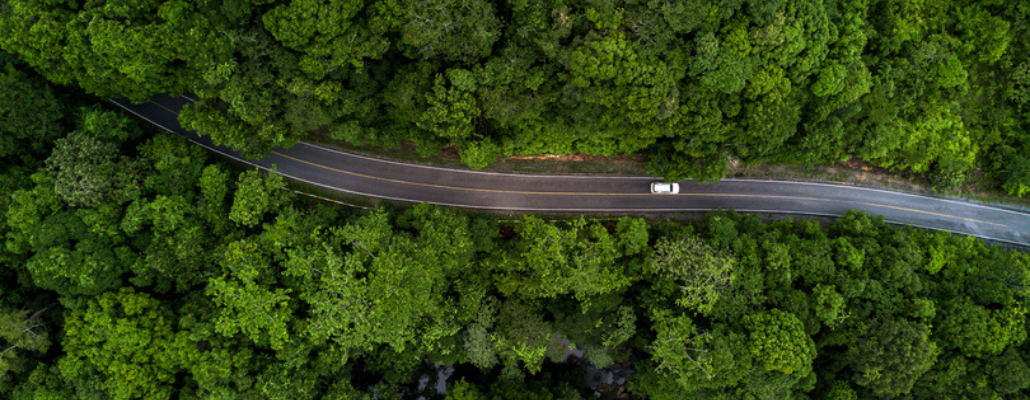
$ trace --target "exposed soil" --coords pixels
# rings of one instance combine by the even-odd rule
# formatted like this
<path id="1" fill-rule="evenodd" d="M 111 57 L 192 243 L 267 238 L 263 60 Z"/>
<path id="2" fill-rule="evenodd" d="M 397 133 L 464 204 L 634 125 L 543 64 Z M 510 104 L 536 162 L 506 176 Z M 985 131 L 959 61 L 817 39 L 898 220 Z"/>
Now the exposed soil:
<path id="1" fill-rule="evenodd" d="M 742 177 L 792 179 L 822 180 L 845 184 L 895 189 L 916 192 L 929 192 L 929 183 L 923 176 L 907 170 L 899 171 L 891 171 L 874 165 L 863 160 L 853 159 L 846 162 L 838 162 L 831 164 L 809 165 L 778 165 L 764 164 L 748 167 L 731 164 L 727 175 L 731 177 Z"/>
<path id="2" fill-rule="evenodd" d="M 594 155 L 576 154 L 568 154 L 566 155 L 526 155 L 512 156 L 505 159 L 510 161 L 521 160 L 547 160 L 573 162 L 585 162 L 590 161 L 595 162 L 618 163 L 639 164 L 641 168 L 646 161 L 644 155 L 630 156 L 618 156 L 610 157 Z"/>

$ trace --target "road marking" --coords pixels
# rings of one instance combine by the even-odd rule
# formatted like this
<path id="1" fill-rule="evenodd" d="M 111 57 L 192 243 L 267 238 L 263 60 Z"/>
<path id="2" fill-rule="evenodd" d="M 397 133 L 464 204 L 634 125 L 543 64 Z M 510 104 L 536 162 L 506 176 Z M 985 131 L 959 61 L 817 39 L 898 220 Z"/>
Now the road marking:
<path id="1" fill-rule="evenodd" d="M 495 189 L 467 188 L 427 183 L 413 182 L 364 174 L 335 168 L 304 160 L 274 151 L 271 154 L 305 164 L 339 173 L 371 179 L 403 184 L 413 185 L 445 189 L 497 193 L 521 194 L 540 195 L 582 195 L 586 196 L 609 195 L 629 196 L 652 195 L 651 193 L 614 193 L 592 192 L 546 192 L 524 191 L 518 191 Z"/>
<path id="2" fill-rule="evenodd" d="M 623 193 L 601 192 L 553 192 L 531 191 L 520 191 L 496 189 L 469 188 L 417 182 L 413 182 L 396 179 L 380 177 L 343 170 L 327 166 L 290 156 L 272 150 L 272 154 L 291 160 L 338 173 L 370 179 L 410 185 L 452 190 L 476 192 L 533 195 L 568 196 L 656 196 L 650 193 Z M 708 197 L 726 197 L 755 198 L 802 201 L 839 202 L 891 209 L 979 223 L 989 224 L 1008 228 L 1007 225 L 974 219 L 909 208 L 872 203 L 809 197 L 769 195 L 761 195 L 726 193 L 680 193 L 681 196 Z"/>
<path id="3" fill-rule="evenodd" d="M 850 190 L 860 190 L 873 191 L 903 196 L 914 197 L 936 201 L 946 202 L 960 205 L 986 209 L 1001 212 L 1019 215 L 1025 217 L 1030 216 L 1030 212 L 1001 207 L 973 202 L 929 195 L 913 193 L 895 190 L 859 186 L 815 181 L 800 181 L 777 179 L 735 178 L 724 178 L 719 181 L 740 182 L 777 183 L 829 187 Z"/>
<path id="4" fill-rule="evenodd" d="M 187 140 L 194 144 L 206 149 L 212 152 L 242 163 L 244 163 L 260 169 L 269 169 L 250 161 L 222 151 L 215 147 L 209 146 L 201 142 L 194 140 L 187 136 L 183 136 L 183 134 L 175 131 L 136 112 L 124 105 L 112 99 L 108 99 L 109 101 L 128 112 L 170 133 L 182 136 Z"/>
<path id="5" fill-rule="evenodd" d="M 419 201 L 396 197 L 363 192 L 332 186 L 298 177 L 289 177 L 292 179 L 331 190 L 367 197 L 411 203 L 421 203 L 432 204 L 449 207 L 514 212 L 571 212 L 594 213 L 628 213 L 632 214 L 646 212 L 700 212 L 715 211 L 719 209 L 701 208 L 672 208 L 628 209 L 611 208 L 601 209 L 549 208 L 490 206 L 483 206 L 433 201 Z M 915 227 L 928 230 L 943 231 L 966 236 L 978 237 L 984 239 L 1021 246 L 1027 246 L 1026 243 L 988 236 L 982 236 L 969 232 L 958 231 L 946 228 L 936 228 L 908 222 L 893 221 L 885 218 L 885 222 L 890 224 Z M 819 216 L 835 218 L 840 218 L 839 214 L 824 213 L 804 211 L 752 209 L 735 209 L 733 210 L 744 213 L 775 214 Z M 269 168 L 258 165 L 255 167 L 268 171 Z"/>
<path id="6" fill-rule="evenodd" d="M 471 188 L 407 181 L 364 174 L 331 167 L 272 151 L 271 154 L 305 164 L 339 173 L 371 179 L 403 184 L 453 190 L 514 194 L 539 195 L 584 196 L 658 196 L 654 194 L 645 192 L 633 193 L 601 192 L 568 192 L 546 191 L 523 191 L 496 189 Z M 769 195 L 729 194 L 689 193 L 682 193 L 678 195 L 691 196 L 712 196 L 735 197 L 766 198 L 796 200 L 802 201 L 806 200 L 830 202 L 834 200 L 808 197 Z"/>
<path id="7" fill-rule="evenodd" d="M 661 178 L 637 176 L 597 176 L 525 174 L 467 170 L 414 163 L 408 163 L 348 152 L 305 142 L 298 142 L 298 144 L 324 151 L 350 157 L 403 166 L 465 174 L 474 174 L 525 178 L 568 179 L 601 179 L 605 180 L 616 179 L 650 181 Z M 866 190 L 944 202 L 1014 214 L 1026 217 L 1028 213 L 993 206 L 905 192 L 858 186 L 827 183 L 768 179 L 755 179 L 725 178 L 720 181 L 730 181 L 752 183 L 778 183 L 783 184 L 820 186 L 846 190 Z M 898 207 L 849 201 L 849 203 L 897 209 L 907 211 L 913 211 L 952 218 L 962 218 Z M 965 219 L 971 221 L 982 222 L 1007 227 L 1007 225 L 997 224 L 971 219 Z"/>
<path id="8" fill-rule="evenodd" d="M 962 220 L 972 222 L 988 224 L 1007 228 L 1008 225 L 979 220 L 971 218 L 960 217 L 947 214 L 938 213 L 910 208 L 872 203 L 861 202 L 845 200 L 842 200 L 842 202 L 869 206 L 874 207 L 878 207 L 918 213 L 942 217 Z"/>
<path id="9" fill-rule="evenodd" d="M 596 192 L 555 192 L 517 191 L 494 189 L 468 188 L 406 181 L 363 174 L 339 169 L 300 159 L 277 152 L 272 150 L 271 154 L 316 167 L 344 174 L 382 181 L 452 190 L 532 195 L 573 196 L 651 196 L 651 193 L 618 193 Z M 904 211 L 934 216 L 987 224 L 1008 228 L 1008 225 L 974 219 L 903 207 L 845 200 L 836 200 L 808 197 L 765 195 L 705 193 L 682 193 L 678 195 L 701 197 L 733 197 L 773 199 L 803 201 L 839 202 Z M 175 115 L 180 114 L 151 100 L 150 102 Z M 417 165 L 426 168 L 464 172 L 468 171 Z M 310 146 L 343 154 L 348 153 L 308 144 Z M 398 164 L 404 164 L 393 161 L 373 159 Z M 359 158 L 368 158 L 363 155 Z M 517 176 L 521 174 L 510 174 Z"/>
<path id="10" fill-rule="evenodd" d="M 149 102 L 156 105 L 161 108 L 177 116 L 179 115 L 179 112 L 174 111 L 160 104 L 155 102 L 152 100 L 149 101 Z"/>

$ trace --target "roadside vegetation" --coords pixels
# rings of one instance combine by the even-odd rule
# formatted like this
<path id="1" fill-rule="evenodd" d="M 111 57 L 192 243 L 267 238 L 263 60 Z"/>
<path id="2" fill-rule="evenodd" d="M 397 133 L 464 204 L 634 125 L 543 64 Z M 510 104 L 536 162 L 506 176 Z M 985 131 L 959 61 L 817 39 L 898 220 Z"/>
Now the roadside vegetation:
<path id="1" fill-rule="evenodd" d="M 685 0 L 681 1 L 603 0 L 270 0 L 85 2 L 9 0 L 0 5 L 0 48 L 18 56 L 54 83 L 79 86 L 92 94 L 145 100 L 157 92 L 193 93 L 200 101 L 181 114 L 184 123 L 252 156 L 316 135 L 379 148 L 395 148 L 409 140 L 426 156 L 455 145 L 464 164 L 480 169 L 502 156 L 575 153 L 607 156 L 646 153 L 649 172 L 671 179 L 717 180 L 727 174 L 727 162 L 803 165 L 857 159 L 882 168 L 924 175 L 935 191 L 955 191 L 970 173 L 984 174 L 996 189 L 1017 197 L 1030 194 L 1030 141 L 1025 130 L 1030 116 L 1030 61 L 1027 56 L 1030 8 L 1022 1 L 978 0 Z"/>
<path id="2" fill-rule="evenodd" d="M 0 73 L 0 241 L 0 398 L 19 400 L 84 399 L 229 399 L 290 400 L 444 398 L 431 389 L 419 391 L 417 382 L 433 363 L 457 366 L 446 399 L 590 399 L 581 369 L 557 363 L 571 347 L 582 352 L 581 364 L 631 371 L 625 384 L 604 389 L 606 398 L 685 399 L 1030 399 L 1026 310 L 1030 304 L 1030 255 L 949 234 L 888 226 L 880 218 L 852 212 L 826 225 L 807 220 L 768 221 L 728 211 L 685 222 L 620 217 L 608 219 L 517 217 L 515 221 L 426 205 L 347 208 L 294 195 L 280 176 L 225 166 L 179 136 L 141 129 L 132 119 L 97 105 L 77 103 L 8 60 Z"/>

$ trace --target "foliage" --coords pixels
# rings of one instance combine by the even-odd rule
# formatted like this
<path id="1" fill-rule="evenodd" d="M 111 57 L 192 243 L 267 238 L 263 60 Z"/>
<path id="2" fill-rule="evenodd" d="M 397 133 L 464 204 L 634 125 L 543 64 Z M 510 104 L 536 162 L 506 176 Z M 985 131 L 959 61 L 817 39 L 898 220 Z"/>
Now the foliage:
<path id="1" fill-rule="evenodd" d="M 801 376 L 805 376 L 811 373 L 810 365 L 816 354 L 814 341 L 804 332 L 804 326 L 796 316 L 773 308 L 767 313 L 750 315 L 745 318 L 745 323 L 751 331 L 749 341 L 749 347 L 753 357 L 766 369 Z"/>
<path id="2" fill-rule="evenodd" d="M 16 156 L 20 152 L 41 153 L 63 130 L 59 122 L 62 117 L 63 111 L 51 88 L 39 81 L 28 77 L 25 73 L 15 68 L 13 64 L 7 64 L 5 71 L 0 72 L 0 158 Z"/>
<path id="3" fill-rule="evenodd" d="M 239 225 L 253 227 L 260 223 L 264 216 L 268 213 L 277 211 L 283 204 L 287 202 L 288 196 L 282 192 L 286 185 L 285 180 L 273 171 L 268 174 L 262 174 L 254 169 L 243 173 L 239 177 L 232 207 L 229 213 L 229 219 Z"/>
<path id="4" fill-rule="evenodd" d="M 896 396 L 909 392 L 915 381 L 933 365 L 937 354 L 937 345 L 928 338 L 929 329 L 924 325 L 901 320 L 891 320 L 883 321 L 877 320 L 869 325 L 869 332 L 857 339 L 853 346 L 849 348 L 848 355 L 854 358 L 852 362 L 855 372 L 855 382 L 870 389 L 874 394 Z"/>
<path id="5" fill-rule="evenodd" d="M 54 150 L 46 162 L 48 172 L 54 183 L 55 192 L 71 207 L 94 206 L 107 202 L 122 203 L 133 200 L 138 194 L 138 167 L 128 158 L 119 156 L 117 144 L 100 140 L 82 132 L 74 132 L 66 137 L 58 140 L 55 145 Z"/>
<path id="6" fill-rule="evenodd" d="M 40 316 L 46 309 L 37 310 L 4 310 L 0 315 L 0 350 L 0 392 L 9 387 L 12 375 L 19 372 L 23 372 L 30 364 L 30 353 L 45 353 L 52 344 L 47 330 L 46 321 Z"/>
<path id="7" fill-rule="evenodd" d="M 502 156 L 545 153 L 648 154 L 650 172 L 671 179 L 721 180 L 731 163 L 828 163 L 856 157 L 880 167 L 924 174 L 939 192 L 961 191 L 967 175 L 980 168 L 1012 196 L 1026 196 L 1028 138 L 1023 129 L 1030 121 L 1030 69 L 1025 6 L 995 1 L 824 0 L 636 1 L 597 2 L 449 0 L 236 0 L 218 3 L 182 1 L 139 1 L 118 5 L 10 0 L 0 15 L 0 45 L 54 83 L 78 86 L 93 94 L 143 101 L 157 92 L 190 92 L 198 98 L 181 113 L 183 124 L 253 157 L 319 134 L 359 144 L 393 148 L 408 140 L 428 155 L 454 145 L 466 165 L 482 169 Z M 39 149 L 57 136 L 54 94 L 11 62 L 0 79 L 4 97 L 0 98 L 1 154 L 13 154 L 15 146 Z"/>
<path id="8" fill-rule="evenodd" d="M 142 131 L 134 122 L 94 108 L 73 108 L 55 126 L 64 128 L 40 154 L 6 158 L 0 168 L 0 236 L 0 397 L 15 399 L 328 399 L 417 398 L 415 381 L 439 364 L 456 364 L 459 375 L 449 383 L 451 398 L 580 399 L 584 374 L 578 366 L 558 363 L 573 349 L 583 351 L 580 363 L 632 372 L 623 393 L 651 399 L 856 399 L 860 398 L 1023 399 L 1030 395 L 1026 314 L 1030 304 L 1030 255 L 969 238 L 886 224 L 882 218 L 851 211 L 828 226 L 809 220 L 768 220 L 727 210 L 690 222 L 524 216 L 514 221 L 495 215 L 474 215 L 431 205 L 380 206 L 358 212 L 291 196 L 281 175 L 235 170 L 207 159 L 203 150 L 176 136 Z M 707 9 L 704 19 L 639 29 L 649 46 L 675 43 L 654 30 L 712 30 L 724 9 L 751 16 L 715 33 L 731 57 L 768 57 L 810 68 L 806 79 L 761 63 L 738 97 L 691 104 L 711 119 L 689 123 L 719 125 L 726 114 L 755 112 L 753 102 L 781 102 L 798 95 L 799 81 L 821 81 L 823 98 L 842 94 L 850 84 L 837 68 L 824 74 L 812 70 L 821 58 L 849 54 L 846 41 L 825 31 L 825 44 L 780 42 L 775 28 L 742 34 L 752 21 L 783 22 L 783 36 L 826 30 L 826 20 L 811 9 L 778 14 L 778 4 Z M 582 77 L 591 96 L 635 93 L 651 84 L 605 80 L 607 63 L 641 62 L 633 68 L 662 70 L 655 51 L 630 52 L 613 32 L 641 16 L 597 5 L 587 12 L 594 35 L 582 43 Z M 536 15 L 527 30 L 558 23 L 558 31 L 532 36 L 534 45 L 555 51 L 571 32 L 560 32 L 564 10 Z M 472 94 L 478 81 L 500 82 L 472 66 L 452 68 L 441 88 Z M 994 50 L 965 49 L 945 38 L 924 52 L 969 52 L 990 60 Z M 873 37 L 878 47 L 902 52 L 912 39 Z M 783 144 L 805 139 L 811 132 L 773 127 Z M 394 87 L 399 106 L 416 94 L 416 87 Z M 646 111 L 627 108 L 612 116 L 636 118 Z M 683 137 L 665 145 L 693 152 Z M 889 87 L 876 86 L 871 93 L 891 99 Z M 733 122 L 722 134 L 741 135 Z M 512 9 L 531 9 L 534 5 L 515 2 Z M 760 157 L 775 157 L 772 146 Z"/>
<path id="9" fill-rule="evenodd" d="M 102 389 L 114 399 L 126 399 L 139 398 L 150 400 L 166 399 L 170 397 L 178 367 L 183 361 L 186 338 L 172 330 L 171 315 L 158 301 L 145 294 L 137 293 L 131 288 L 126 287 L 114 292 L 109 292 L 89 301 L 85 308 L 73 310 L 65 321 L 62 345 L 66 355 L 59 362 L 62 375 L 72 381 L 96 376 Z"/>
<path id="10" fill-rule="evenodd" d="M 695 236 L 685 235 L 675 241 L 665 238 L 659 239 L 655 245 L 654 253 L 648 260 L 646 271 L 657 278 L 655 281 L 670 280 L 682 293 L 677 301 L 677 305 L 694 310 L 701 314 L 709 314 L 720 299 L 722 292 L 729 290 L 733 283 L 736 260 L 732 256 L 711 247 Z"/>

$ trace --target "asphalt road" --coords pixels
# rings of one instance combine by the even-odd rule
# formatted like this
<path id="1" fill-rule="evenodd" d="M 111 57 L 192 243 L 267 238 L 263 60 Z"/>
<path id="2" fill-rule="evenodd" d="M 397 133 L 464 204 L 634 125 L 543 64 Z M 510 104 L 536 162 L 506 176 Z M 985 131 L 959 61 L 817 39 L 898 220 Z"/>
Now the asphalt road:
<path id="1" fill-rule="evenodd" d="M 741 179 L 727 179 L 715 184 L 701 184 L 691 181 L 680 182 L 681 192 L 675 195 L 649 194 L 650 177 L 630 177 L 509 174 L 471 171 L 397 162 L 301 143 L 289 149 L 277 149 L 261 160 L 247 160 L 226 147 L 214 145 L 208 136 L 202 137 L 181 127 L 176 115 L 190 99 L 160 95 L 143 104 L 134 105 L 126 101 L 111 100 L 117 105 L 147 121 L 169 131 L 178 133 L 211 150 L 263 169 L 274 167 L 286 177 L 338 191 L 377 198 L 469 208 L 517 211 L 640 212 L 698 211 L 731 208 L 741 212 L 838 216 L 853 208 L 884 217 L 888 222 L 946 231 L 1030 247 L 1030 213 L 966 202 L 899 192 L 824 183 Z"/>

